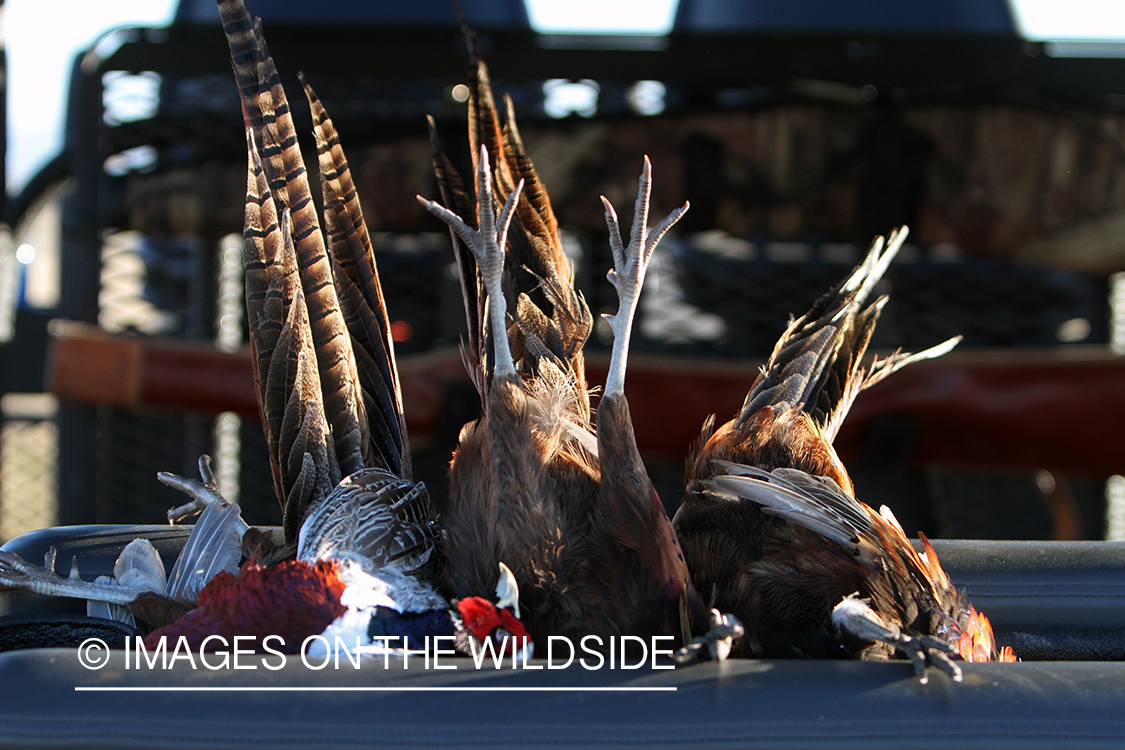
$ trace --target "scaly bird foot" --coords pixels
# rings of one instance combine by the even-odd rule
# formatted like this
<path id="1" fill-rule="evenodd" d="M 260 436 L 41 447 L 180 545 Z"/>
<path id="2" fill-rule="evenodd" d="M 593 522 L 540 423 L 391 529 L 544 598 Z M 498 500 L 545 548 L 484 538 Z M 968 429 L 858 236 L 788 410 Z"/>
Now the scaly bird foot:
<path id="1" fill-rule="evenodd" d="M 882 642 L 892 646 L 910 659 L 922 684 L 928 683 L 927 666 L 933 666 L 948 674 L 955 682 L 962 682 L 962 669 L 947 656 L 956 653 L 955 648 L 941 639 L 931 636 L 910 636 L 889 623 L 870 607 L 867 601 L 859 598 L 858 593 L 853 593 L 841 601 L 833 610 L 832 620 L 837 629 L 861 640 Z"/>
<path id="2" fill-rule="evenodd" d="M 489 161 L 486 148 L 482 144 L 476 177 L 479 231 L 472 229 L 456 214 L 437 203 L 417 195 L 418 200 L 429 212 L 449 225 L 471 251 L 478 265 L 488 299 L 495 356 L 495 374 L 500 375 L 514 373 L 515 369 L 507 339 L 506 306 L 502 285 L 502 275 L 507 235 L 514 209 L 524 186 L 522 178 L 509 196 L 498 218 L 495 214 Z"/>
<path id="3" fill-rule="evenodd" d="M 710 630 L 676 651 L 672 659 L 679 664 L 685 664 L 702 657 L 702 653 L 705 648 L 708 657 L 716 661 L 723 661 L 728 657 L 735 643 L 743 636 L 745 631 L 743 625 L 734 615 L 721 613 L 716 609 L 712 609 L 710 615 Z"/>
<path id="4" fill-rule="evenodd" d="M 159 472 L 157 476 L 160 482 L 183 492 L 193 499 L 190 502 L 173 508 L 168 511 L 167 516 L 170 524 L 200 512 L 209 505 L 217 504 L 223 506 L 231 504 L 221 495 L 211 468 L 211 457 L 205 454 L 199 458 L 199 469 L 202 480 L 189 479 L 167 472 Z"/>
<path id="5" fill-rule="evenodd" d="M 80 579 L 76 558 L 72 559 L 71 570 L 68 578 L 62 578 L 54 572 L 56 550 L 52 546 L 46 554 L 43 568 L 35 566 L 14 553 L 0 551 L 0 590 L 13 589 L 43 595 L 95 600 L 115 604 L 127 604 L 140 594 L 150 589 L 84 581 Z"/>
<path id="6" fill-rule="evenodd" d="M 606 396 L 623 393 L 625 366 L 633 318 L 638 304 L 646 270 L 654 250 L 666 232 L 679 220 L 689 207 L 688 202 L 670 214 L 646 235 L 651 189 L 651 163 L 645 155 L 628 247 L 623 244 L 616 212 L 606 196 L 600 196 L 606 211 L 605 215 L 614 262 L 614 266 L 606 275 L 616 289 L 619 299 L 619 309 L 614 315 L 604 315 L 614 335 L 614 340 L 609 373 L 605 392 Z"/>

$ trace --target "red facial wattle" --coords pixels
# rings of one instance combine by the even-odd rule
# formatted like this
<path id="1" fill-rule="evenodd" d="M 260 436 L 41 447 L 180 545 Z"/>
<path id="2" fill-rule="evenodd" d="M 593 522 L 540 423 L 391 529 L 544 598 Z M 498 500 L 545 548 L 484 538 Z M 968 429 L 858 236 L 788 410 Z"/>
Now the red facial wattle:
<path id="1" fill-rule="evenodd" d="M 515 638 L 517 643 L 521 646 L 530 639 L 522 624 L 508 609 L 499 609 L 489 601 L 480 597 L 467 597 L 458 601 L 456 606 L 466 629 L 480 641 L 484 641 L 501 630 Z"/>
<path id="2" fill-rule="evenodd" d="M 521 647 L 531 639 L 521 622 L 507 609 L 499 610 L 500 627 L 510 635 L 515 638 Z"/>

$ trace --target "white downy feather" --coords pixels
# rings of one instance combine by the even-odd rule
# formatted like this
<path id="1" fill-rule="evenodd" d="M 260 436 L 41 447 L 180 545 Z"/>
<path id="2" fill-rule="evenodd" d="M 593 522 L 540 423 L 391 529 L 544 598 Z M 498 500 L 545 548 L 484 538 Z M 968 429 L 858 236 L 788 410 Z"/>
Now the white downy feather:
<path id="1" fill-rule="evenodd" d="M 148 540 L 138 538 L 129 543 L 122 551 L 115 564 L 113 577 L 101 576 L 96 579 L 97 584 L 117 585 L 153 591 L 164 591 L 166 578 L 163 562 L 156 550 Z M 87 599 L 87 615 L 123 622 L 130 625 L 136 624 L 132 615 L 125 606 Z"/>

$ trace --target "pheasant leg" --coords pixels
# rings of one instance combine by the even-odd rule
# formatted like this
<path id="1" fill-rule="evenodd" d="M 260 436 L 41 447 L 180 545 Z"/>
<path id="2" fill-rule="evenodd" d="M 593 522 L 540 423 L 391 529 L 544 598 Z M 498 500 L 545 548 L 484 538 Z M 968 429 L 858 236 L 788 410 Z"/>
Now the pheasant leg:
<path id="1" fill-rule="evenodd" d="M 478 231 L 471 228 L 458 216 L 443 206 L 418 196 L 418 200 L 429 212 L 449 225 L 471 251 L 476 259 L 487 297 L 495 360 L 494 375 L 499 376 L 514 374 L 515 368 L 507 338 L 506 303 L 502 288 L 503 266 L 507 234 L 513 211 L 525 182 L 521 180 L 508 198 L 498 218 L 495 213 L 488 155 L 486 148 L 482 144 L 476 177 L 478 200 Z"/>
<path id="2" fill-rule="evenodd" d="M 624 246 L 613 206 L 605 196 L 600 197 L 606 210 L 605 215 L 615 265 L 606 276 L 616 289 L 619 299 L 619 308 L 616 314 L 604 316 L 609 324 L 614 336 L 610 365 L 605 394 L 606 398 L 623 393 L 626 363 L 632 324 L 638 304 L 646 270 L 655 248 L 666 232 L 679 220 L 689 207 L 688 203 L 672 212 L 646 235 L 651 189 L 651 163 L 646 155 L 638 191 L 629 244 Z"/>

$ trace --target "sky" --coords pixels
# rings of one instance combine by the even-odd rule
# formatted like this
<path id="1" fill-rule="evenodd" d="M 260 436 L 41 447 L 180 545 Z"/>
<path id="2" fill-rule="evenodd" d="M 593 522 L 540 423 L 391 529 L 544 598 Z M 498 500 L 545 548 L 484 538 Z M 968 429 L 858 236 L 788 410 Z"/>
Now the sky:
<path id="1" fill-rule="evenodd" d="M 67 83 L 73 58 L 78 51 L 86 49 L 108 30 L 121 25 L 168 25 L 174 10 L 174 0 L 5 0 L 3 30 L 8 62 L 8 124 L 9 140 L 7 153 L 8 187 L 17 189 L 61 149 Z"/>
<path id="2" fill-rule="evenodd" d="M 62 143 L 62 124 L 70 65 L 77 51 L 86 49 L 111 28 L 128 25 L 149 26 L 167 25 L 174 12 L 175 0 L 7 0 L 3 5 L 3 32 L 9 64 L 8 140 L 7 161 L 9 190 L 17 190 L 48 160 L 60 150 Z M 541 31 L 624 31 L 663 33 L 669 29 L 677 0 L 529 0 L 529 14 L 533 27 Z M 1011 0 L 1024 35 L 1034 39 L 1125 39 L 1125 0 Z"/>

